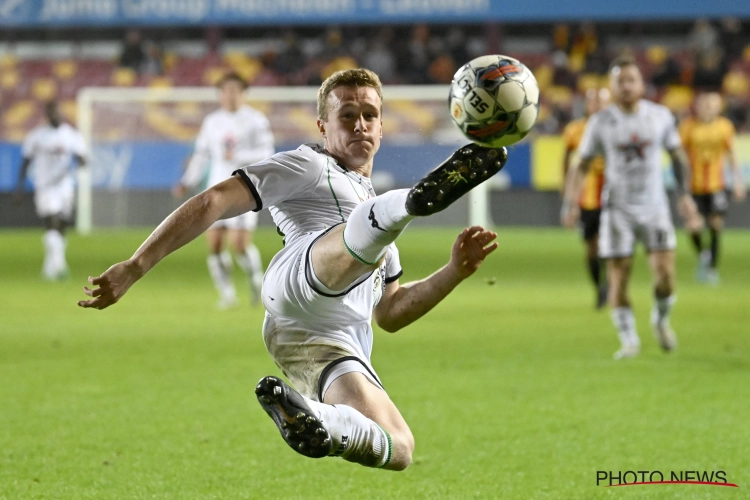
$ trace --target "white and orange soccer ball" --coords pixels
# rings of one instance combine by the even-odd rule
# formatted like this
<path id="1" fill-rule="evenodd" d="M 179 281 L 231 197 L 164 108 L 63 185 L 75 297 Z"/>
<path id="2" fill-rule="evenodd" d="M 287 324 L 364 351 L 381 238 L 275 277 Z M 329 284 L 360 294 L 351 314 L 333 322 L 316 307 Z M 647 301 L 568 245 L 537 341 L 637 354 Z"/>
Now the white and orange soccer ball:
<path id="1" fill-rule="evenodd" d="M 502 55 L 485 55 L 472 60 L 457 71 L 451 84 L 449 99 L 449 106 L 451 118 L 458 128 L 469 140 L 486 147 L 498 147 L 512 145 L 525 137 L 533 126 L 538 116 L 539 104 L 539 88 L 533 73 L 523 64 L 515 58 Z"/>

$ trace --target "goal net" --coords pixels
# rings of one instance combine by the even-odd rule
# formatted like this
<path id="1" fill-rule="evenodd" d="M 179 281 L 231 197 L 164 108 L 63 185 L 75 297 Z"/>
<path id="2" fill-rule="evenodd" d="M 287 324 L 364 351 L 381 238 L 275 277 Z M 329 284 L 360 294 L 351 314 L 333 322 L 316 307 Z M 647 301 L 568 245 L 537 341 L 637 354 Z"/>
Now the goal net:
<path id="1" fill-rule="evenodd" d="M 90 149 L 90 168 L 79 170 L 78 199 L 76 225 L 79 232 L 86 234 L 96 227 L 111 227 L 155 225 L 180 203 L 171 197 L 169 190 L 181 177 L 203 118 L 218 107 L 216 89 L 210 87 L 192 88 L 91 88 L 83 88 L 78 95 L 78 125 Z M 448 86 L 388 86 L 384 88 L 383 141 L 373 169 L 373 183 L 377 191 L 410 186 L 466 141 L 451 122 L 446 105 Z M 269 118 L 278 151 L 296 149 L 300 144 L 321 141 L 316 125 L 316 87 L 252 87 L 246 95 L 248 104 L 261 111 Z M 470 224 L 491 225 L 487 201 L 490 182 L 470 193 L 467 218 Z"/>

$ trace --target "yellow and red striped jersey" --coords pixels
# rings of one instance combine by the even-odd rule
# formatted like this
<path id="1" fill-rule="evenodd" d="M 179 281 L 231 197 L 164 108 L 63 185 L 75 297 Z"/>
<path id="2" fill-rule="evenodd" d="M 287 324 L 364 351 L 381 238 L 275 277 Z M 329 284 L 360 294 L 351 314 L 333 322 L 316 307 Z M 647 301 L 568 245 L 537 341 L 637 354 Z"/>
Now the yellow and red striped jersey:
<path id="1" fill-rule="evenodd" d="M 590 168 L 585 177 L 582 191 L 579 200 L 580 209 L 589 210 L 601 209 L 601 195 L 604 182 L 604 158 L 598 155 L 592 162 Z M 571 122 L 565 128 L 563 132 L 563 138 L 566 148 L 572 150 L 576 150 L 580 143 L 584 132 L 587 120 L 585 117 Z"/>
<path id="2" fill-rule="evenodd" d="M 683 145 L 690 159 L 691 173 L 691 189 L 694 194 L 710 194 L 724 189 L 724 170 L 726 154 L 731 148 L 734 141 L 735 131 L 733 124 L 727 119 L 723 117 L 719 117 L 710 122 L 703 122 L 694 118 L 685 119 L 680 126 L 680 133 Z"/>

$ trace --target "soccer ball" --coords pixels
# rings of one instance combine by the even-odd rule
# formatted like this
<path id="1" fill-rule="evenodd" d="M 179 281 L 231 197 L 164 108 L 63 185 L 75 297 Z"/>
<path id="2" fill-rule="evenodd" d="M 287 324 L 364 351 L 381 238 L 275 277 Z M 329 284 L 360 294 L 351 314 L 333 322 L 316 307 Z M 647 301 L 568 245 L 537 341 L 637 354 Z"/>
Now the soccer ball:
<path id="1" fill-rule="evenodd" d="M 515 58 L 502 55 L 486 55 L 474 59 L 460 68 L 456 73 L 450 87 L 449 106 L 451 118 L 458 128 L 469 140 L 486 147 L 498 147 L 512 145 L 525 137 L 535 123 L 539 108 L 539 89 L 536 79 L 528 68 Z"/>

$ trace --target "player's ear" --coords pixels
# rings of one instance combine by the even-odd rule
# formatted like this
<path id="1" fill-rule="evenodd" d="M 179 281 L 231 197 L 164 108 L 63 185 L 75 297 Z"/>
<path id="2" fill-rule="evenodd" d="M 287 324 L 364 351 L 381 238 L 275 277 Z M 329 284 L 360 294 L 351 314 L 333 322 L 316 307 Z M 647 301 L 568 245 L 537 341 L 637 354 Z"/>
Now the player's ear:
<path id="1" fill-rule="evenodd" d="M 380 123 L 380 129 L 379 136 L 382 140 L 383 134 L 383 122 L 381 118 Z"/>
<path id="2" fill-rule="evenodd" d="M 320 133 L 322 137 L 325 137 L 325 123 L 323 120 L 319 119 L 317 121 L 317 126 Z"/>

